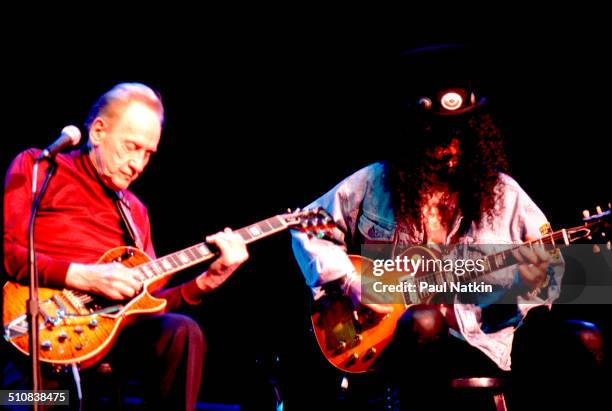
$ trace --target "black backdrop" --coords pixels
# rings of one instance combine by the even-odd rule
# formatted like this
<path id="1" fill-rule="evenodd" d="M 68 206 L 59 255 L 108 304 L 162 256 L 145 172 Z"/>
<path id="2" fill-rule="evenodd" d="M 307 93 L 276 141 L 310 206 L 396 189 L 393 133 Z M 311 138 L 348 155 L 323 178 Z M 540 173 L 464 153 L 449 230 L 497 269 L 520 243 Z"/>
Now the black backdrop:
<path id="1" fill-rule="evenodd" d="M 0 167 L 3 175 L 12 157 L 29 146 L 43 147 L 55 139 L 65 124 L 80 125 L 96 97 L 120 81 L 142 81 L 161 91 L 168 115 L 158 154 L 133 189 L 149 207 L 157 253 L 161 255 L 200 241 L 202 236 L 228 226 L 236 228 L 296 206 L 304 206 L 356 169 L 382 157 L 394 147 L 394 122 L 389 107 L 393 86 L 390 65 L 398 50 L 433 40 L 467 40 L 458 36 L 405 37 L 399 41 L 353 41 L 304 38 L 292 45 L 263 38 L 226 43 L 208 40 L 144 45 L 139 35 L 119 44 L 92 43 L 89 47 L 62 46 L 39 38 L 35 43 L 9 47 L 2 76 L 3 120 L 0 155 Z M 571 35 L 554 38 L 545 35 L 504 40 L 502 36 L 477 35 L 466 38 L 490 52 L 489 97 L 507 137 L 512 174 L 542 208 L 555 228 L 579 223 L 581 210 L 609 200 L 610 149 L 605 146 L 608 139 L 610 71 L 600 39 L 584 36 L 578 44 Z M 274 356 L 281 358 L 278 376 L 284 391 L 297 397 L 314 389 L 297 383 L 306 374 L 317 373 L 322 381 L 338 381 L 339 377 L 318 352 L 308 331 L 308 292 L 292 257 L 288 233 L 283 233 L 250 246 L 251 260 L 219 290 L 207 297 L 200 310 L 190 313 L 200 320 L 210 344 L 201 398 L 210 401 L 238 402 L 250 398 L 264 380 Z"/>

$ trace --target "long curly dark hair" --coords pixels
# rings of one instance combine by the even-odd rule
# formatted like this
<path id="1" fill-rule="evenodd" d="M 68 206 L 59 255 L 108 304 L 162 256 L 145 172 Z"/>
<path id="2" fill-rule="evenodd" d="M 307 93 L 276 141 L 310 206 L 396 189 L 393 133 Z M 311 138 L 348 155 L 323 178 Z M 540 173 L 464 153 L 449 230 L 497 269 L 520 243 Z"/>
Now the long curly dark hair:
<path id="1" fill-rule="evenodd" d="M 392 156 L 385 163 L 385 178 L 387 186 L 390 190 L 395 213 L 399 222 L 403 218 L 408 218 L 414 222 L 420 222 L 423 195 L 430 189 L 436 176 L 432 169 L 432 165 L 425 155 L 426 150 L 433 145 L 449 141 L 453 138 L 459 138 L 462 154 L 456 171 L 448 177 L 449 190 L 458 191 L 458 208 L 467 221 L 479 224 L 495 217 L 500 210 L 495 206 L 502 201 L 502 191 L 499 183 L 499 172 L 507 172 L 508 166 L 500 130 L 489 113 L 478 110 L 461 116 L 411 118 L 402 131 L 403 136 L 401 146 L 395 148 Z"/>

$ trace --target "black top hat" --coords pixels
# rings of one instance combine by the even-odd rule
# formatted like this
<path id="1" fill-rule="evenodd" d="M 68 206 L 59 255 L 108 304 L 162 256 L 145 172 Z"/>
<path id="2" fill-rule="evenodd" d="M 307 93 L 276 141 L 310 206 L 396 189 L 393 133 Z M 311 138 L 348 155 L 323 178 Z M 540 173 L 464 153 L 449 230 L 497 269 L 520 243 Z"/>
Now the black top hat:
<path id="1" fill-rule="evenodd" d="M 482 69 L 481 58 L 471 46 L 457 44 L 441 44 L 406 51 L 400 54 L 400 98 L 402 107 L 408 110 L 413 114 L 430 114 L 440 116 L 453 116 L 471 112 L 483 106 L 486 102 L 486 98 L 479 94 L 478 85 L 482 77 Z"/>

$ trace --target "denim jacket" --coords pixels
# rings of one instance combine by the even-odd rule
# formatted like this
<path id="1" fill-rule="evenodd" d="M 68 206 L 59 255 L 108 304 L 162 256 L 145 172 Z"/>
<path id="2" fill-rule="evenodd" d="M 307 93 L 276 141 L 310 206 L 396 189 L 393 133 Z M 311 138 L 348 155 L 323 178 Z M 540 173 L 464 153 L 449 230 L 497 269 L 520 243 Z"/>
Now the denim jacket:
<path id="1" fill-rule="evenodd" d="M 337 226 L 329 236 L 322 239 L 309 237 L 301 232 L 292 232 L 294 254 L 308 284 L 312 289 L 316 300 L 322 293 L 321 285 L 341 278 L 355 271 L 346 253 L 359 255 L 363 244 L 384 244 L 401 249 L 413 245 L 423 244 L 423 228 L 397 223 L 392 206 L 390 193 L 383 182 L 384 164 L 374 163 L 349 176 L 307 207 L 324 207 L 333 217 Z M 485 277 L 486 281 L 495 285 L 495 292 L 488 296 L 488 301 L 468 304 L 458 302 L 453 305 L 459 330 L 451 329 L 453 335 L 466 341 L 484 352 L 502 369 L 509 370 L 514 328 L 518 326 L 530 308 L 544 304 L 549 306 L 559 295 L 559 286 L 563 272 L 563 261 L 560 257 L 554 260 L 549 271 L 550 279 L 547 292 L 527 299 L 519 293 L 515 295 L 509 292 L 519 282 L 516 266 L 494 272 Z M 501 211 L 493 221 L 479 225 L 475 223 L 464 229 L 456 242 L 460 244 L 483 244 L 492 245 L 517 244 L 525 242 L 527 237 L 540 238 L 540 228 L 548 224 L 545 216 L 518 184 L 509 175 L 501 174 L 500 181 L 503 193 L 503 204 L 497 204 Z M 511 313 L 500 318 L 482 315 L 498 300 L 502 302 L 502 297 L 506 303 L 505 311 Z M 452 223 L 446 240 L 447 245 L 460 228 L 462 218 L 459 214 Z M 511 306 L 507 304 L 508 295 L 512 297 Z"/>

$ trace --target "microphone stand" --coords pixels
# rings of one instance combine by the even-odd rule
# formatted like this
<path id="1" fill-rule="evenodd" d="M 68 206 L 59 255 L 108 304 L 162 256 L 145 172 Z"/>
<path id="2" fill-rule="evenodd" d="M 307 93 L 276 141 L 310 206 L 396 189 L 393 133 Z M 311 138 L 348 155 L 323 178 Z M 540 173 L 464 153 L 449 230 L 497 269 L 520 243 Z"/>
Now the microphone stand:
<path id="1" fill-rule="evenodd" d="M 40 368 L 39 353 L 40 346 L 39 339 L 39 330 L 38 319 L 40 314 L 39 299 L 39 282 L 34 243 L 34 225 L 36 214 L 42 198 L 50 180 L 57 167 L 57 163 L 51 158 L 49 158 L 49 166 L 47 170 L 45 178 L 38 194 L 36 196 L 37 187 L 38 165 L 41 159 L 36 159 L 33 166 L 32 179 L 32 195 L 33 199 L 29 222 L 28 237 L 28 271 L 30 283 L 29 293 L 29 297 L 26 308 L 29 333 L 29 349 L 31 357 L 33 388 L 34 392 L 42 390 L 42 381 Z M 34 411 L 39 409 L 38 403 L 34 401 Z"/>

